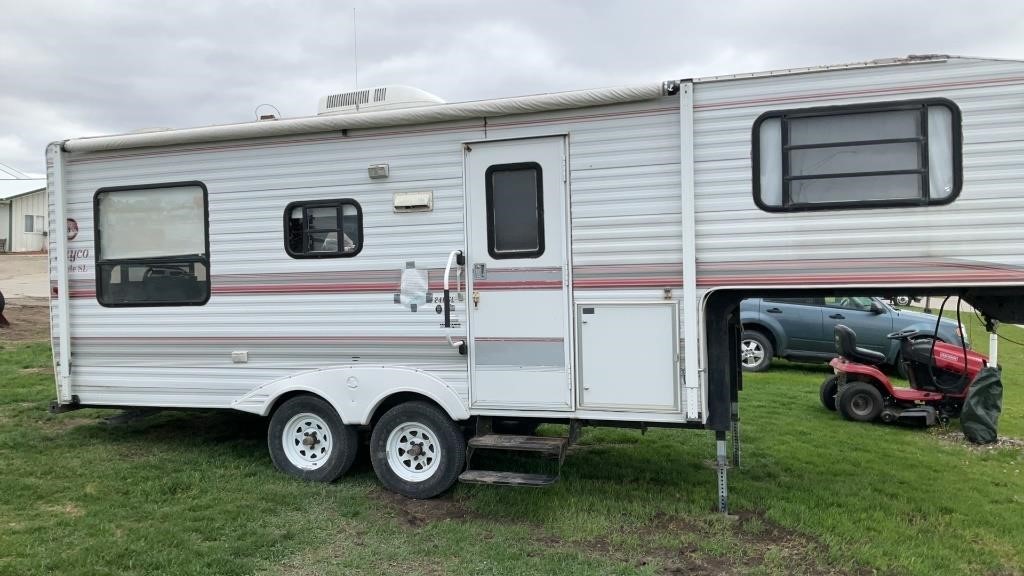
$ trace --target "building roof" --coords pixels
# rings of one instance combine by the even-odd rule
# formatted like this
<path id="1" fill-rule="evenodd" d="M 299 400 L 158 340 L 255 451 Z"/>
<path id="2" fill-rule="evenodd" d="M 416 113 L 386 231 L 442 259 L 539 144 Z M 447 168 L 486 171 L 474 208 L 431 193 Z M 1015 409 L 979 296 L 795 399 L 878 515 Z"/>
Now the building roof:
<path id="1" fill-rule="evenodd" d="M 17 170 L 0 163 L 0 201 L 7 201 L 14 198 L 42 190 L 46 188 L 46 178 L 33 178 Z"/>
<path id="2" fill-rule="evenodd" d="M 46 189 L 46 179 L 0 179 L 0 201 L 7 201 L 17 197 L 40 191 Z"/>

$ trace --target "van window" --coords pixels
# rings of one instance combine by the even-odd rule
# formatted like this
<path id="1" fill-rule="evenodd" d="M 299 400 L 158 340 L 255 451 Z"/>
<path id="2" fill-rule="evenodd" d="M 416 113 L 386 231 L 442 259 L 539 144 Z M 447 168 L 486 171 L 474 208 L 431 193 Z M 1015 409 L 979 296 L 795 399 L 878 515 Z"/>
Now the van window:
<path id="1" fill-rule="evenodd" d="M 108 188 L 99 189 L 94 198 L 97 299 L 104 306 L 203 305 L 210 297 L 207 191 L 203 184 L 196 182 Z"/>
<path id="2" fill-rule="evenodd" d="M 488 252 L 494 259 L 525 258 L 536 258 L 543 255 L 544 249 L 542 168 L 538 163 L 525 163 L 494 165 L 489 167 L 485 173 L 488 238 Z"/>
<path id="3" fill-rule="evenodd" d="M 293 258 L 329 258 L 354 256 L 362 250 L 362 213 L 360 204 L 350 199 L 297 202 L 291 203 L 286 207 L 284 216 L 285 228 L 284 234 L 286 252 Z"/>
<path id="4" fill-rule="evenodd" d="M 961 188 L 961 127 L 959 110 L 953 102 L 943 99 L 929 99 L 860 105 L 774 111 L 763 114 L 755 123 L 753 133 L 753 175 L 755 204 L 767 211 L 785 211 L 941 204 L 953 201 Z"/>

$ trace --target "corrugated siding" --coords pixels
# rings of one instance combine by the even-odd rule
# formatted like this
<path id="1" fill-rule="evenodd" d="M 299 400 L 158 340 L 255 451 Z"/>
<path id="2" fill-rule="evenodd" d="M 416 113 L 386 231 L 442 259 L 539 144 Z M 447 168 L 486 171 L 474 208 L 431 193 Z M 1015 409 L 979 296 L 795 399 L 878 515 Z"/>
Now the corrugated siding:
<path id="1" fill-rule="evenodd" d="M 366 132 L 234 145 L 158 150 L 156 154 L 71 156 L 68 167 L 69 215 L 80 223 L 79 236 L 68 244 L 86 266 L 71 275 L 72 288 L 88 295 L 71 300 L 74 392 L 86 403 L 226 406 L 245 393 L 276 378 L 311 369 L 350 363 L 403 365 L 425 370 L 445 379 L 464 399 L 468 397 L 465 360 L 446 344 L 432 305 L 415 313 L 393 301 L 400 273 L 408 261 L 435 271 L 443 267 L 449 251 L 463 246 L 462 151 L 459 142 L 481 137 L 474 125 L 464 124 L 448 131 L 372 138 Z M 104 308 L 94 299 L 92 199 L 98 187 L 186 181 L 203 181 L 209 192 L 211 273 L 214 292 L 206 306 L 193 307 Z M 353 197 L 362 205 L 365 244 L 356 258 L 292 259 L 283 251 L 283 210 L 290 201 Z M 393 271 L 394 289 L 365 293 L 217 294 L 217 286 L 285 286 L 360 270 Z M 434 211 L 394 215 L 392 205 L 393 192 L 433 190 Z M 368 179 L 367 166 L 381 162 L 390 163 L 390 179 L 380 182 Z M 248 364 L 231 364 L 231 351 L 249 351 Z M 432 284 L 442 279 L 432 271 Z"/>
<path id="2" fill-rule="evenodd" d="M 83 267 L 71 266 L 72 320 L 74 393 L 85 403 L 222 406 L 270 380 L 309 369 L 340 364 L 398 364 L 422 369 L 443 378 L 468 400 L 466 363 L 446 343 L 432 306 L 415 313 L 393 302 L 398 275 L 408 260 L 431 270 L 431 285 L 439 284 L 448 251 L 463 247 L 463 141 L 569 134 L 574 266 L 679 264 L 680 220 L 677 99 L 669 98 L 653 102 L 505 118 L 458 124 L 225 144 L 71 156 L 67 170 L 69 197 L 68 216 L 79 221 L 79 234 L 68 246 Z M 103 308 L 94 299 L 92 201 L 98 187 L 201 180 L 209 190 L 211 263 L 214 294 L 202 307 Z M 283 208 L 288 202 L 323 198 L 354 198 L 363 206 L 365 246 L 356 259 L 294 260 L 283 251 Z M 287 285 L 289 275 L 303 280 L 361 271 L 394 272 L 394 290 L 373 293 L 217 294 L 218 287 L 265 283 Z M 434 212 L 394 215 L 392 208 L 393 192 L 434 190 Z M 661 289 L 623 289 L 586 294 L 627 299 L 662 299 Z M 391 176 L 385 181 L 368 180 L 368 165 L 388 162 Z M 249 351 L 249 364 L 231 365 L 230 355 L 233 350 Z"/>
<path id="3" fill-rule="evenodd" d="M 1024 170 L 1024 67 L 1021 63 L 956 59 L 943 62 L 715 82 L 697 85 L 695 93 L 695 158 L 698 265 L 708 263 L 883 257 L 923 260 L 956 258 L 1024 267 L 1024 231 L 1019 224 L 1024 218 L 1024 197 L 1020 185 Z M 909 99 L 943 97 L 954 101 L 963 113 L 964 188 L 958 200 L 946 206 L 782 213 L 765 213 L 754 205 L 751 190 L 751 130 L 754 120 L 765 111 L 808 107 Z"/>
<path id="4" fill-rule="evenodd" d="M 48 222 L 48 211 L 46 190 L 33 193 L 12 199 L 10 205 L 11 215 L 11 244 L 10 251 L 15 252 L 38 251 L 43 250 L 46 244 L 46 238 L 43 232 L 47 230 Z M 34 217 L 42 215 L 42 227 L 37 227 L 34 220 L 33 232 L 25 232 L 25 215 Z"/>

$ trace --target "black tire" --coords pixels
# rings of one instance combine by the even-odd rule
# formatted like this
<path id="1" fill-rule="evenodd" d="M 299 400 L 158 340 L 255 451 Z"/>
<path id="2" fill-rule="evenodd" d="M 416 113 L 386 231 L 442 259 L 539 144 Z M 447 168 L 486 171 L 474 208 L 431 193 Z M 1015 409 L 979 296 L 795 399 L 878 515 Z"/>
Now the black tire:
<path id="1" fill-rule="evenodd" d="M 831 411 L 836 411 L 836 396 L 838 388 L 838 376 L 832 376 L 826 379 L 825 379 L 820 388 L 819 396 L 822 404 L 825 408 Z"/>
<path id="2" fill-rule="evenodd" d="M 460 427 L 443 411 L 435 405 L 420 400 L 397 405 L 384 414 L 373 428 L 370 445 L 371 460 L 375 473 L 385 488 L 408 498 L 427 499 L 445 492 L 454 484 L 465 466 L 466 443 Z M 411 459 L 401 459 L 413 453 L 395 446 L 395 466 L 400 468 L 404 477 L 393 467 L 388 451 L 393 431 L 397 435 L 394 441 L 415 444 L 415 439 L 420 438 L 419 448 L 424 451 L 416 454 L 413 458 L 425 457 L 423 463 L 418 463 Z M 403 433 L 409 425 L 431 431 L 434 438 L 423 437 L 422 429 Z M 434 461 L 425 459 L 432 448 L 440 456 Z M 426 469 L 416 469 L 416 465 L 429 467 L 430 473 L 426 476 Z M 409 475 L 425 474 L 422 478 L 409 478 Z"/>
<path id="3" fill-rule="evenodd" d="M 356 457 L 358 449 L 358 436 L 354 427 L 345 425 L 332 405 L 317 396 L 304 395 L 291 398 L 279 406 L 272 415 L 268 429 L 268 448 L 274 465 L 281 471 L 304 480 L 318 482 L 332 482 L 348 471 Z M 285 427 L 302 414 L 314 416 L 310 420 L 298 423 L 298 427 L 290 435 L 296 449 L 309 453 L 300 455 L 309 460 L 307 467 L 300 467 L 289 457 L 285 444 Z M 312 437 L 314 444 L 307 446 L 304 439 L 300 442 L 300 438 Z M 320 451 L 315 450 L 320 442 Z"/>
<path id="4" fill-rule="evenodd" d="M 844 419 L 865 422 L 872 422 L 881 414 L 883 407 L 883 398 L 879 391 L 874 385 L 864 382 L 855 382 L 844 387 L 837 399 L 837 408 Z"/>
<path id="5" fill-rule="evenodd" d="M 494 420 L 492 424 L 493 432 L 500 434 L 506 434 L 530 436 L 535 435 L 540 423 L 528 420 Z"/>
<path id="6" fill-rule="evenodd" d="M 767 370 L 771 365 L 774 354 L 774 350 L 769 338 L 759 331 L 751 330 L 746 330 L 742 333 L 740 346 L 741 362 L 741 366 L 744 371 L 751 372 L 761 372 Z"/>
<path id="7" fill-rule="evenodd" d="M 906 307 L 910 305 L 913 299 L 909 296 L 897 296 L 892 299 L 892 303 L 897 306 Z"/>

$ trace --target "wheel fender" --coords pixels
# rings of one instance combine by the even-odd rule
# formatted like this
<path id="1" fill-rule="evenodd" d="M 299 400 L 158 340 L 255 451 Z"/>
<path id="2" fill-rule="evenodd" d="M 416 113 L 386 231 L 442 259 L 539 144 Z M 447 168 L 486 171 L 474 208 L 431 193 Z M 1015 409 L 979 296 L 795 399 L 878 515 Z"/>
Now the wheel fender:
<path id="1" fill-rule="evenodd" d="M 340 415 L 344 423 L 350 425 L 367 425 L 375 409 L 388 397 L 396 393 L 407 392 L 417 393 L 433 400 L 455 421 L 469 419 L 468 408 L 459 396 L 446 382 L 435 376 L 414 368 L 383 366 L 339 366 L 299 373 L 275 380 L 250 392 L 232 403 L 232 407 L 241 411 L 267 416 L 278 398 L 292 392 L 307 392 L 321 397 L 333 405 Z"/>
<path id="2" fill-rule="evenodd" d="M 746 330 L 753 330 L 765 333 L 771 338 L 775 346 L 775 354 L 780 356 L 783 351 L 788 350 L 788 340 L 780 323 L 773 318 L 760 314 L 756 320 L 744 321 L 742 326 Z"/>
<path id="3" fill-rule="evenodd" d="M 867 365 L 847 362 L 844 358 L 839 357 L 833 359 L 829 364 L 836 370 L 841 371 L 847 374 L 854 374 L 865 377 L 860 380 L 875 384 L 884 393 L 891 393 L 892 387 L 891 383 L 886 375 L 876 367 Z"/>

